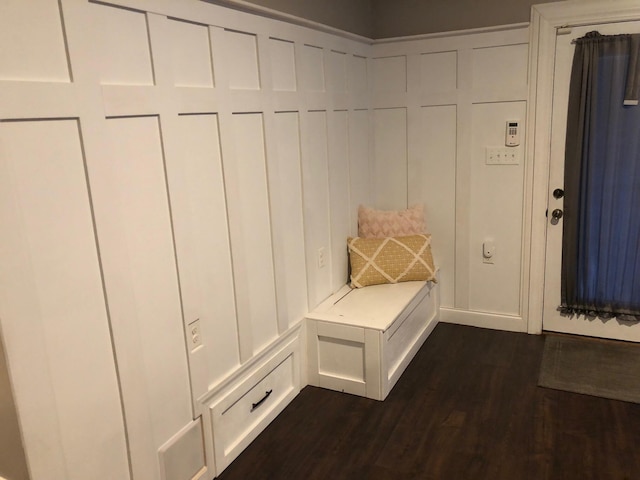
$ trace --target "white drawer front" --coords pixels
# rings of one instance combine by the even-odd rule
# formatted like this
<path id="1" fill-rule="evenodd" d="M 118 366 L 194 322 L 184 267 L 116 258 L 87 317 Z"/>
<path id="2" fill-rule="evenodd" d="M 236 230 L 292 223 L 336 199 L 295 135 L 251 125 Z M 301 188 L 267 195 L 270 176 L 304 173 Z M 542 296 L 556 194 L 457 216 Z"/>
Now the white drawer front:
<path id="1" fill-rule="evenodd" d="M 284 408 L 299 393 L 299 367 L 295 352 L 288 351 L 274 357 L 210 408 L 217 473 L 219 474 L 231 463 Z"/>

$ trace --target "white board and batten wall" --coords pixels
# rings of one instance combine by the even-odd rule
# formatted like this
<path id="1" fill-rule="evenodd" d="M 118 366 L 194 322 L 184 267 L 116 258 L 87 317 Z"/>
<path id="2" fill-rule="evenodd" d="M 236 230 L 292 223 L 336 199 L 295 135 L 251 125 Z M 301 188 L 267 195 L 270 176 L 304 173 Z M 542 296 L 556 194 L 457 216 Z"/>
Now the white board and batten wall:
<path id="1" fill-rule="evenodd" d="M 419 203 L 425 204 L 427 228 L 432 235 L 434 257 L 441 271 L 441 321 L 526 332 L 526 295 L 522 294 L 526 270 L 523 253 L 526 249 L 525 180 L 529 168 L 525 155 L 526 139 L 523 134 L 527 110 L 528 28 L 526 24 L 491 30 L 378 41 L 373 46 L 371 64 L 373 83 L 373 201 L 379 208 L 396 209 Z M 520 122 L 520 146 L 514 147 L 519 159 L 518 164 L 490 165 L 485 162 L 486 147 L 505 147 L 505 126 L 508 119 Z M 486 240 L 495 243 L 496 251 L 491 263 L 484 263 L 483 244 Z"/>
<path id="2" fill-rule="evenodd" d="M 305 384 L 300 328 L 303 316 L 345 283 L 347 272 L 345 238 L 356 233 L 356 213 L 359 203 L 394 209 L 423 201 L 441 274 L 444 320 L 521 330 L 522 247 L 525 162 L 509 166 L 484 166 L 484 147 L 502 145 L 505 119 L 525 119 L 527 28 L 374 44 L 362 39 L 323 32 L 196 1 L 113 0 L 96 2 L 80 0 L 7 0 L 0 6 L 0 325 L 30 473 L 34 480 L 211 478 L 218 473 L 214 458 L 224 467 L 250 439 L 233 436 L 246 419 L 234 417 L 243 392 L 284 384 L 276 406 L 250 427 L 259 432 Z M 498 246 L 494 264 L 482 263 L 481 247 L 488 235 Z M 211 418 L 231 412 L 220 429 L 226 436 L 214 446 Z"/>
<path id="3" fill-rule="evenodd" d="M 5 1 L 0 8 L 0 267 L 0 321 L 30 473 L 34 480 L 211 478 L 216 475 L 208 407 L 232 387 L 268 374 L 267 365 L 289 374 L 287 395 L 278 398 L 280 410 L 304 384 L 299 331 L 303 315 L 347 281 L 345 237 L 356 232 L 354 213 L 359 203 L 369 203 L 369 121 L 367 56 L 371 45 L 366 41 L 325 33 L 196 1 L 119 0 L 95 2 L 74 0 Z M 324 267 L 318 266 L 318 250 L 323 249 Z"/>

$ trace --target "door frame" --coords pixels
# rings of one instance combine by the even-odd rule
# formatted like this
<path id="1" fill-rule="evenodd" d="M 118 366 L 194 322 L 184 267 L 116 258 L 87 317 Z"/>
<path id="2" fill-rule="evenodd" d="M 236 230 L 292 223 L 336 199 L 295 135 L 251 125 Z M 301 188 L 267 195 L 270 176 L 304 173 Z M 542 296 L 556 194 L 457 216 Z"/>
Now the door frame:
<path id="1" fill-rule="evenodd" d="M 529 221 L 524 223 L 530 227 L 529 244 L 529 251 L 528 280 L 528 295 L 523 295 L 527 300 L 527 332 L 534 334 L 541 334 L 543 325 L 543 312 L 547 218 L 545 214 L 547 207 L 549 180 L 551 127 L 556 34 L 558 28 L 585 25 L 640 20 L 640 5 L 637 0 L 618 0 L 614 1 L 577 2 L 571 1 L 533 5 L 531 15 L 529 61 L 529 95 L 527 119 L 527 158 L 531 159 L 527 168 L 526 197 L 528 204 L 526 210 L 529 214 Z"/>

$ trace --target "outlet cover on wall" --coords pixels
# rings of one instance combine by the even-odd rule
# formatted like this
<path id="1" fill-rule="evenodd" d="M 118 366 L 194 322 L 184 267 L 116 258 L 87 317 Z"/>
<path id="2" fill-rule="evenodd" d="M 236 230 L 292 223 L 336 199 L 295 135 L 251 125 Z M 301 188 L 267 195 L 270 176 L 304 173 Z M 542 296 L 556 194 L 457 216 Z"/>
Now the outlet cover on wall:
<path id="1" fill-rule="evenodd" d="M 496 245 L 493 239 L 488 239 L 483 242 L 483 251 L 482 253 L 483 263 L 488 264 L 493 264 L 495 259 L 496 249 Z"/>
<path id="2" fill-rule="evenodd" d="M 317 261 L 319 269 L 320 268 L 324 268 L 326 265 L 326 251 L 325 247 L 322 247 L 318 249 Z"/>
<path id="3" fill-rule="evenodd" d="M 188 333 L 187 338 L 187 343 L 188 341 L 190 351 L 194 351 L 198 347 L 202 346 L 202 338 L 200 326 L 200 321 L 201 320 L 197 319 L 189 324 L 187 328 Z"/>

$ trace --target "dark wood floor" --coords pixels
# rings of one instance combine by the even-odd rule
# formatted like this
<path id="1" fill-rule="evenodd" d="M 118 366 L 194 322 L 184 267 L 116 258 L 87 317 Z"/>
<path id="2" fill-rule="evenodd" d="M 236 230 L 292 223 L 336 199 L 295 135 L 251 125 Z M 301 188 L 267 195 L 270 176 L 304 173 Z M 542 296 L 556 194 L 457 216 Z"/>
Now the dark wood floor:
<path id="1" fill-rule="evenodd" d="M 640 405 L 541 388 L 536 385 L 545 337 L 444 324 L 439 324 L 385 401 L 381 402 L 308 386 L 219 478 L 223 480 L 289 479 L 458 480 L 596 479 L 601 480 L 640 479 Z"/>

